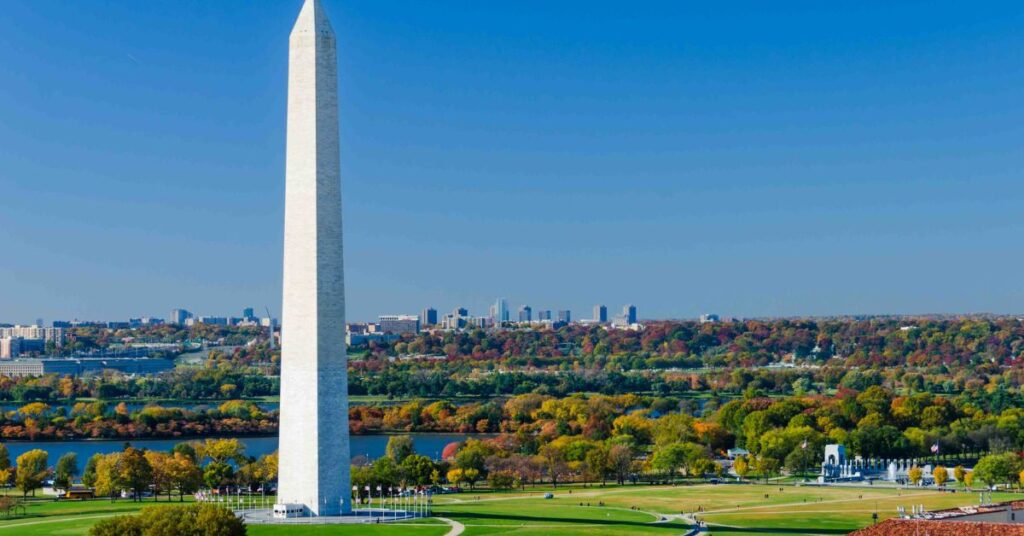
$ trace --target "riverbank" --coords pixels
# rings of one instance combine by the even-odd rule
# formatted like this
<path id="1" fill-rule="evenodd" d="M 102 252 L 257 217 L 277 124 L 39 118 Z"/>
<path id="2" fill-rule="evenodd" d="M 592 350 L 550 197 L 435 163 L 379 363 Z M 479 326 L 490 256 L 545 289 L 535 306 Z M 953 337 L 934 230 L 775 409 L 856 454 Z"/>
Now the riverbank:
<path id="1" fill-rule="evenodd" d="M 212 436 L 198 438 L 177 438 L 173 439 L 153 438 L 129 439 L 93 439 L 38 441 L 5 441 L 12 460 L 29 450 L 40 449 L 48 452 L 51 465 L 61 456 L 72 451 L 78 456 L 81 465 L 88 458 L 97 453 L 104 454 L 121 451 L 127 443 L 137 448 L 143 448 L 151 450 L 168 451 L 178 443 L 213 438 Z M 401 434 L 390 434 L 354 435 L 350 437 L 350 452 L 353 457 L 364 456 L 370 459 L 375 459 L 384 455 L 388 440 L 394 435 L 409 435 L 413 437 L 414 450 L 418 453 L 438 460 L 444 447 L 451 442 L 460 442 L 473 437 L 493 437 L 492 434 L 419 433 Z M 246 448 L 245 455 L 256 457 L 276 451 L 280 447 L 277 435 L 252 436 L 222 435 L 217 438 L 237 438 Z"/>

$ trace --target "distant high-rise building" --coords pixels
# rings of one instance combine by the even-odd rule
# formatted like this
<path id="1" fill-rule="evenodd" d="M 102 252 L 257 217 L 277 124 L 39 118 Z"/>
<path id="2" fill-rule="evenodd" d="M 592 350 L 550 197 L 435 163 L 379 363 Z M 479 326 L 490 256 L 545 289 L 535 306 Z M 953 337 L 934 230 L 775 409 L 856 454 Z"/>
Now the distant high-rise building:
<path id="1" fill-rule="evenodd" d="M 18 326 L 0 327 L 0 338 L 21 338 L 27 340 L 41 340 L 45 342 L 53 342 L 59 346 L 63 345 L 65 338 L 65 333 L 63 328 L 59 327 L 54 327 L 48 328 L 37 325 L 29 326 Z"/>
<path id="2" fill-rule="evenodd" d="M 622 316 L 624 317 L 628 324 L 633 324 L 637 323 L 637 309 L 635 305 L 630 304 L 624 306 L 623 309 Z"/>
<path id="3" fill-rule="evenodd" d="M 524 305 L 519 308 L 518 315 L 518 322 L 532 322 L 532 309 L 529 305 Z"/>
<path id="4" fill-rule="evenodd" d="M 438 322 L 437 310 L 433 308 L 428 307 L 423 309 L 420 315 L 420 320 L 421 326 L 432 326 L 437 324 Z"/>
<path id="5" fill-rule="evenodd" d="M 19 356 L 22 351 L 22 346 L 25 339 L 21 337 L 4 337 L 0 339 L 0 359 L 11 359 Z"/>
<path id="6" fill-rule="evenodd" d="M 498 324 L 510 321 L 510 316 L 506 298 L 498 298 L 494 304 L 490 307 L 490 318 L 495 322 L 493 323 Z"/>
<path id="7" fill-rule="evenodd" d="M 16 358 L 25 353 L 41 353 L 46 351 L 46 340 L 39 338 L 7 337 L 0 337 L 0 359 L 9 359 Z"/>
<path id="8" fill-rule="evenodd" d="M 383 333 L 402 334 L 415 334 L 419 332 L 420 326 L 420 321 L 418 317 L 414 315 L 381 315 L 379 318 L 380 329 Z"/>
<path id="9" fill-rule="evenodd" d="M 443 329 L 450 330 L 460 329 L 460 325 L 461 317 L 457 317 L 453 314 L 447 314 L 440 319 L 440 324 Z"/>
<path id="10" fill-rule="evenodd" d="M 552 321 L 552 310 L 539 310 L 537 316 L 538 320 L 543 321 Z"/>
<path id="11" fill-rule="evenodd" d="M 245 308 L 243 311 L 243 316 L 242 314 L 243 319 L 248 320 L 255 318 L 254 311 L 254 309 L 250 307 L 251 308 Z"/>
<path id="12" fill-rule="evenodd" d="M 186 320 L 193 317 L 192 313 L 184 309 L 172 309 L 170 316 L 168 320 L 169 323 L 181 325 L 186 323 Z"/>
<path id="13" fill-rule="evenodd" d="M 446 315 L 440 319 L 440 324 L 443 329 L 457 330 L 466 326 L 469 316 L 467 308 L 460 307 L 453 310 L 452 313 Z"/>
<path id="14" fill-rule="evenodd" d="M 493 319 L 489 317 L 473 317 L 468 319 L 467 324 L 474 327 L 481 328 L 487 328 L 493 325 Z"/>
<path id="15" fill-rule="evenodd" d="M 571 323 L 571 310 L 559 310 L 557 314 L 557 320 L 560 322 Z"/>
<path id="16" fill-rule="evenodd" d="M 604 323 L 608 321 L 608 311 L 606 305 L 595 305 L 593 311 L 593 320 L 600 323 Z"/>

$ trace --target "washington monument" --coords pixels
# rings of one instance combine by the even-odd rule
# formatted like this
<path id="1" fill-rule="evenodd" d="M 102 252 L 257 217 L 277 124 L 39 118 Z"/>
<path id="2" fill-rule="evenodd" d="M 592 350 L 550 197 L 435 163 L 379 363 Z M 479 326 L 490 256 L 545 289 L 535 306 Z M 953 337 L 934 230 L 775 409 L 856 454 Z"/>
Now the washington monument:
<path id="1" fill-rule="evenodd" d="M 351 512 L 346 346 L 341 193 L 340 194 L 336 43 L 331 24 L 318 0 L 305 0 L 290 36 L 288 80 L 281 386 L 279 442 L 279 488 L 275 516 L 281 507 L 287 507 L 288 515 L 335 515 Z"/>

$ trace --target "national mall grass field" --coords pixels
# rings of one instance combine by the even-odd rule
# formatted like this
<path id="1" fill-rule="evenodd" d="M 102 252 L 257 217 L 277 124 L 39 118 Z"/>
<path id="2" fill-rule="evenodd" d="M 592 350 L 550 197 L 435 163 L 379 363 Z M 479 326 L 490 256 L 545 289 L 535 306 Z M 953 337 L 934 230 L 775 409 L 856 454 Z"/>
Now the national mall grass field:
<path id="1" fill-rule="evenodd" d="M 532 535 L 553 534 L 599 534 L 616 535 L 639 534 L 683 534 L 690 523 L 676 516 L 704 507 L 697 515 L 711 525 L 711 534 L 736 536 L 756 533 L 760 535 L 841 534 L 869 524 L 876 508 L 881 520 L 895 515 L 897 506 L 924 505 L 927 510 L 978 504 L 978 493 L 948 493 L 929 490 L 901 490 L 879 487 L 810 487 L 776 486 L 727 484 L 717 485 L 703 484 L 686 486 L 635 486 L 528 488 L 526 492 L 472 492 L 440 496 L 435 499 L 434 515 L 450 520 L 452 524 L 433 518 L 395 525 L 275 526 L 249 525 L 248 533 L 254 536 L 361 535 L 407 534 L 415 536 L 441 536 L 465 526 L 465 536 L 500 534 Z M 178 503 L 95 500 L 83 502 L 31 502 L 25 515 L 0 520 L 0 535 L 84 535 L 97 519 L 135 511 L 143 505 Z M 1020 496 L 996 493 L 991 499 L 1002 502 Z M 551 491 L 556 497 L 544 500 L 543 493 Z"/>

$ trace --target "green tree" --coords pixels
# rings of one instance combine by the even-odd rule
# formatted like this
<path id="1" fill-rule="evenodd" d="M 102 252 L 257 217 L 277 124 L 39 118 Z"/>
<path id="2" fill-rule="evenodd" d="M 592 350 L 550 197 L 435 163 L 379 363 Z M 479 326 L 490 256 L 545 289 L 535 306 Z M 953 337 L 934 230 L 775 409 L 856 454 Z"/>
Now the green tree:
<path id="1" fill-rule="evenodd" d="M 515 484 L 515 475 L 509 471 L 494 471 L 489 474 L 488 483 L 492 489 L 503 490 L 511 489 Z"/>
<path id="2" fill-rule="evenodd" d="M 689 454 L 688 450 L 683 443 L 671 443 L 657 448 L 651 460 L 651 465 L 654 469 L 665 473 L 672 478 L 676 477 L 678 472 L 686 463 L 686 459 Z"/>
<path id="3" fill-rule="evenodd" d="M 407 456 L 401 463 L 399 467 L 402 478 L 405 484 L 426 485 L 430 483 L 431 475 L 435 468 L 431 459 L 426 456 L 415 454 Z"/>
<path id="4" fill-rule="evenodd" d="M 210 488 L 220 488 L 230 484 L 234 478 L 234 472 L 233 468 L 229 463 L 225 462 L 212 461 L 206 465 L 203 471 L 203 482 Z"/>
<path id="5" fill-rule="evenodd" d="M 184 442 L 175 444 L 171 451 L 172 454 L 177 454 L 179 453 L 190 458 L 193 462 L 197 464 L 201 461 L 198 452 L 196 442 Z"/>
<path id="6" fill-rule="evenodd" d="M 246 528 L 242 521 L 228 509 L 211 503 L 199 503 L 183 506 L 148 506 L 142 509 L 137 516 L 122 516 L 101 520 L 90 528 L 89 536 L 198 536 L 202 535 L 219 536 L 245 536 Z"/>
<path id="7" fill-rule="evenodd" d="M 758 456 L 756 459 L 756 467 L 758 472 L 765 482 L 766 482 L 773 477 L 779 474 L 779 470 L 781 465 L 778 459 L 766 456 Z"/>
<path id="8" fill-rule="evenodd" d="M 124 515 L 100 520 L 89 529 L 89 536 L 144 536 L 144 526 L 140 516 L 135 516 Z"/>
<path id="9" fill-rule="evenodd" d="M 557 488 L 558 482 L 560 477 L 568 472 L 568 467 L 565 458 L 564 449 L 554 444 L 546 444 L 539 448 L 538 457 L 552 483 L 553 487 Z M 470 479 L 471 488 L 474 483 Z"/>
<path id="10" fill-rule="evenodd" d="M 98 453 L 90 457 L 87 461 L 82 474 L 82 482 L 85 486 L 92 487 L 96 486 L 97 472 L 97 465 L 104 455 Z"/>
<path id="11" fill-rule="evenodd" d="M 182 452 L 174 452 L 172 457 L 168 460 L 167 465 L 168 478 L 172 486 L 178 490 L 179 496 L 179 502 L 183 501 L 184 494 L 196 492 L 203 483 L 203 473 L 193 458 Z"/>
<path id="12" fill-rule="evenodd" d="M 278 477 L 279 458 L 277 450 L 275 452 L 261 456 L 258 460 L 260 469 L 259 473 L 261 486 L 265 487 L 267 483 L 277 481 Z"/>
<path id="13" fill-rule="evenodd" d="M 408 457 L 414 454 L 414 445 L 412 437 L 407 435 L 396 435 L 390 437 L 386 446 L 386 455 L 392 459 L 396 464 L 400 464 Z"/>
<path id="14" fill-rule="evenodd" d="M 628 445 L 620 444 L 614 444 L 609 447 L 608 456 L 609 466 L 615 477 L 618 484 L 624 484 L 626 479 L 630 476 L 633 456 L 632 450 Z"/>
<path id="15" fill-rule="evenodd" d="M 695 464 L 707 458 L 704 448 L 698 444 L 686 442 L 677 442 L 657 447 L 651 461 L 652 467 L 675 477 L 681 468 L 686 468 L 688 474 L 692 474 Z"/>
<path id="16" fill-rule="evenodd" d="M 720 469 L 719 465 L 708 457 L 701 457 L 692 462 L 688 471 L 688 475 L 699 478 L 703 478 L 710 473 L 717 473 Z"/>
<path id="17" fill-rule="evenodd" d="M 132 498 L 137 501 L 141 501 L 143 491 L 147 489 L 149 485 L 153 480 L 153 470 L 149 462 L 142 451 L 132 447 L 128 447 L 121 454 L 120 464 L 119 468 L 121 472 L 120 480 L 126 487 L 132 491 Z"/>
<path id="18" fill-rule="evenodd" d="M 16 463 L 16 487 L 23 493 L 23 497 L 27 496 L 30 491 L 35 496 L 35 490 L 41 487 L 48 473 L 48 455 L 45 451 L 38 449 L 34 449 L 24 453 L 17 458 Z"/>
<path id="19" fill-rule="evenodd" d="M 455 456 L 455 466 L 461 469 L 475 469 L 478 475 L 484 474 L 486 470 L 486 458 L 494 453 L 493 447 L 479 440 L 469 439 L 459 450 Z"/>
<path id="20" fill-rule="evenodd" d="M 154 496 L 154 500 L 158 500 L 161 492 L 166 492 L 169 502 L 171 499 L 172 484 L 170 476 L 170 463 L 173 458 L 171 454 L 160 451 L 146 450 L 144 455 L 151 468 L 152 485 Z"/>
<path id="21" fill-rule="evenodd" d="M 0 470 L 6 470 L 11 468 L 11 464 L 10 455 L 8 449 L 4 443 L 0 443 Z"/>
<path id="22" fill-rule="evenodd" d="M 399 467 L 392 458 L 385 456 L 374 460 L 371 466 L 373 479 L 377 485 L 386 486 L 393 486 L 398 484 L 401 478 Z"/>
<path id="23" fill-rule="evenodd" d="M 1020 464 L 1019 458 L 1015 453 L 1007 452 L 1007 453 L 987 455 L 981 458 L 976 465 L 973 472 L 976 478 L 990 487 L 1000 484 L 1007 484 L 1017 480 Z"/>
<path id="24" fill-rule="evenodd" d="M 588 451 L 585 457 L 585 464 L 587 469 L 586 474 L 590 477 L 601 480 L 602 485 L 606 484 L 606 479 L 608 474 L 611 469 L 609 451 L 603 444 L 597 447 Z"/>
<path id="25" fill-rule="evenodd" d="M 77 456 L 74 452 L 69 452 L 60 457 L 55 467 L 54 476 L 54 485 L 56 489 L 68 490 L 73 482 L 74 477 L 78 474 Z"/>
<path id="26" fill-rule="evenodd" d="M 202 458 L 208 458 L 214 462 L 223 463 L 233 462 L 238 463 L 244 463 L 245 459 L 244 453 L 245 447 L 238 439 L 234 438 L 228 439 L 208 439 L 197 449 L 197 454 Z"/>
<path id="27" fill-rule="evenodd" d="M 694 419 L 688 415 L 680 413 L 674 413 L 660 417 L 655 420 L 653 430 L 653 438 L 656 445 L 661 446 L 673 443 L 692 440 L 695 437 L 693 427 Z"/>
<path id="28" fill-rule="evenodd" d="M 121 459 L 122 453 L 110 453 L 112 454 L 102 455 L 96 465 L 95 489 L 97 495 L 104 495 L 109 496 L 113 502 L 122 490 L 126 487 L 121 470 Z"/>
<path id="29" fill-rule="evenodd" d="M 811 466 L 814 454 L 807 449 L 797 446 L 786 457 L 784 463 L 787 470 L 792 474 L 799 474 L 804 477 L 807 468 Z"/>
<path id="30" fill-rule="evenodd" d="M 10 482 L 14 472 L 13 471 L 11 464 L 9 452 L 5 444 L 0 443 L 0 486 L 7 486 Z"/>

